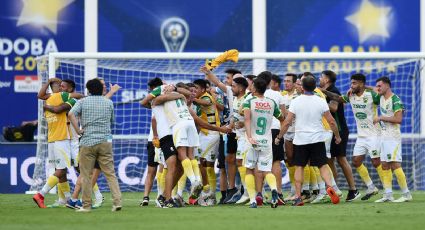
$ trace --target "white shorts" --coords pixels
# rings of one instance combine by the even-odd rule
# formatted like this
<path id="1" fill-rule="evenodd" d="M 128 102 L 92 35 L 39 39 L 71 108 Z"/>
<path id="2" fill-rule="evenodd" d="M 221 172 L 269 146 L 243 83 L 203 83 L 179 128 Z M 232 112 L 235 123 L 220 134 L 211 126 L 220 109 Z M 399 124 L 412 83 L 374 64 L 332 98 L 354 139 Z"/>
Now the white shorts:
<path id="1" fill-rule="evenodd" d="M 295 136 L 295 132 L 286 132 L 284 135 L 284 140 L 289 141 L 293 141 L 293 140 Z"/>
<path id="2" fill-rule="evenodd" d="M 372 158 L 379 158 L 380 156 L 380 137 L 372 136 L 374 137 L 358 137 L 355 144 L 353 151 L 353 156 L 360 156 L 368 154 Z"/>
<path id="3" fill-rule="evenodd" d="M 259 171 L 267 172 L 271 171 L 273 160 L 272 147 L 271 145 L 269 149 L 259 150 L 255 150 L 251 145 L 247 145 L 249 146 L 243 163 L 245 167 L 251 169 L 258 168 Z"/>
<path id="4" fill-rule="evenodd" d="M 402 156 L 401 152 L 402 148 L 401 139 L 382 139 L 381 142 L 381 146 L 380 153 L 381 161 L 388 162 L 402 162 Z"/>
<path id="5" fill-rule="evenodd" d="M 167 167 L 164 155 L 161 149 L 155 147 L 155 148 L 154 152 L 155 150 L 154 162 L 156 162 L 163 165 L 165 169 L 166 167 L 167 169 Z"/>
<path id="6" fill-rule="evenodd" d="M 188 120 L 186 121 L 181 121 L 176 124 L 172 127 L 173 139 L 174 144 L 176 148 L 183 146 L 184 147 L 195 147 L 199 146 L 199 139 L 197 130 L 195 124 L 193 120 Z"/>
<path id="7" fill-rule="evenodd" d="M 333 133 L 331 132 L 326 131 L 324 135 L 325 139 L 326 155 L 326 157 L 330 159 L 331 157 L 331 151 L 330 153 L 332 139 L 333 135 Z"/>
<path id="8" fill-rule="evenodd" d="M 62 141 L 57 141 L 49 143 L 48 144 L 48 162 L 51 167 L 51 168 L 60 169 L 65 169 L 71 167 L 71 141 L 69 140 L 60 140 Z"/>
<path id="9" fill-rule="evenodd" d="M 250 145 L 248 144 L 246 139 L 245 136 L 242 136 L 237 139 L 237 147 L 236 158 L 237 160 L 241 160 L 245 159 L 246 154 L 248 151 Z"/>
<path id="10" fill-rule="evenodd" d="M 209 132 L 206 136 L 202 131 L 199 135 L 199 137 L 200 145 L 198 149 L 200 154 L 200 158 L 204 158 L 208 162 L 215 162 L 219 149 L 220 136 L 218 132 Z"/>
<path id="11" fill-rule="evenodd" d="M 79 140 L 77 139 L 71 139 L 71 157 L 73 165 L 71 166 L 75 167 L 78 167 L 79 159 Z"/>

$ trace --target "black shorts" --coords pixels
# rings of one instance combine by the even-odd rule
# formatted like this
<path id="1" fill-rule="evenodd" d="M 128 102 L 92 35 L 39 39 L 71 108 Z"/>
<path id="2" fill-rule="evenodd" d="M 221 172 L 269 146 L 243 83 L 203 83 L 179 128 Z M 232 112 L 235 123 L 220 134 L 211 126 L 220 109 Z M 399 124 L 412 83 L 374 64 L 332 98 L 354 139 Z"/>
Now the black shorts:
<path id="1" fill-rule="evenodd" d="M 177 149 L 175 148 L 172 135 L 168 135 L 160 139 L 160 147 L 164 155 L 165 162 L 169 157 L 170 157 L 174 155 L 178 156 L 177 155 Z"/>
<path id="2" fill-rule="evenodd" d="M 282 139 L 279 144 L 280 145 L 275 145 L 275 143 L 274 141 L 278 135 L 280 131 L 281 130 L 276 129 L 272 129 L 272 148 L 273 158 L 273 162 L 276 161 L 280 161 L 284 160 L 284 149 L 283 144 L 284 146 L 284 142 Z"/>
<path id="3" fill-rule="evenodd" d="M 304 167 L 309 162 L 310 162 L 310 166 L 315 166 L 320 167 L 328 163 L 328 159 L 326 156 L 326 147 L 324 142 L 318 142 L 316 143 L 309 144 L 303 145 L 294 145 L 294 156 L 293 161 L 292 163 L 296 166 L 300 166 Z"/>
<path id="4" fill-rule="evenodd" d="M 340 131 L 341 140 L 340 144 L 336 144 L 335 141 L 335 137 L 333 134 L 330 151 L 331 153 L 331 157 L 335 157 L 344 156 L 345 158 L 346 154 L 347 145 L 348 141 L 349 133 L 348 131 L 342 131 L 341 133 Z"/>
<path id="5" fill-rule="evenodd" d="M 155 155 L 155 148 L 152 142 L 150 141 L 149 140 L 147 145 L 148 157 L 148 166 L 153 167 L 157 167 L 158 165 L 158 163 L 154 161 Z"/>
<path id="6" fill-rule="evenodd" d="M 223 138 L 223 137 L 221 134 L 220 136 L 219 148 L 218 153 L 218 163 L 217 167 L 221 169 L 224 168 L 225 168 L 225 161 L 224 144 L 225 144 Z"/>
<path id="7" fill-rule="evenodd" d="M 230 133 L 228 134 L 227 135 L 227 154 L 236 154 L 237 150 L 237 146 L 236 133 Z"/>

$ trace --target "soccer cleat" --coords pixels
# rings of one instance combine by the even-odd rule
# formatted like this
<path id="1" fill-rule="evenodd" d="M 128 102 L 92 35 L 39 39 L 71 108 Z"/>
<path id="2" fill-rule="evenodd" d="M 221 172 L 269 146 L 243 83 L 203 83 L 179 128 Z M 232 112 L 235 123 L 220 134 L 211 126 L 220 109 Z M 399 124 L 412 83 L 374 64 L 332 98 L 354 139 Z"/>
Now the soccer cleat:
<path id="1" fill-rule="evenodd" d="M 248 194 L 243 194 L 245 195 L 242 195 L 240 199 L 235 203 L 237 204 L 244 204 L 248 203 L 250 199 L 249 198 Z"/>
<path id="2" fill-rule="evenodd" d="M 263 197 L 261 193 L 258 193 L 256 197 L 255 198 L 256 202 L 256 206 L 262 206 L 263 204 Z"/>
<path id="3" fill-rule="evenodd" d="M 234 204 L 237 200 L 233 202 L 234 198 L 233 197 L 239 192 L 237 188 L 235 187 L 236 188 L 229 189 L 227 190 L 226 199 L 224 200 L 224 204 L 233 204 L 228 202 L 231 201 L 232 201 Z"/>
<path id="4" fill-rule="evenodd" d="M 104 199 L 103 195 L 102 198 L 103 199 L 95 199 L 94 204 L 93 203 L 92 208 L 96 208 L 94 209 L 99 208 L 102 206 Z"/>
<path id="5" fill-rule="evenodd" d="M 242 196 L 239 190 L 237 190 L 237 192 L 232 195 L 226 202 L 226 204 L 235 204 L 241 197 Z"/>
<path id="6" fill-rule="evenodd" d="M 315 204 L 322 203 L 324 202 L 324 198 L 328 195 L 326 194 L 320 193 L 316 195 L 315 199 L 310 202 L 311 204 Z"/>
<path id="7" fill-rule="evenodd" d="M 56 200 L 53 204 L 47 205 L 47 208 L 53 208 L 66 207 L 66 202 L 61 200 Z"/>
<path id="8" fill-rule="evenodd" d="M 191 196 L 198 197 L 199 197 L 200 193 L 202 192 L 203 186 L 201 182 L 195 182 L 193 186 L 191 188 Z"/>
<path id="9" fill-rule="evenodd" d="M 361 195 L 359 191 L 357 190 L 349 190 L 346 198 L 346 202 L 350 202 L 358 199 Z"/>
<path id="10" fill-rule="evenodd" d="M 160 196 L 159 195 L 155 201 L 156 203 L 156 207 L 162 208 L 164 206 L 165 198 L 161 195 Z"/>
<path id="11" fill-rule="evenodd" d="M 188 203 L 190 204 L 188 205 L 197 205 L 198 203 L 198 198 L 193 197 L 189 197 Z"/>
<path id="12" fill-rule="evenodd" d="M 326 190 L 326 191 L 330 198 L 332 203 L 334 204 L 338 204 L 340 200 L 339 196 L 332 187 L 328 187 Z"/>
<path id="13" fill-rule="evenodd" d="M 111 211 L 114 212 L 121 211 L 122 210 L 122 206 L 117 206 L 113 205 Z"/>
<path id="14" fill-rule="evenodd" d="M 169 199 L 169 200 L 164 202 L 164 204 L 162 208 L 178 208 L 178 206 L 179 205 L 175 204 L 173 199 Z"/>
<path id="15" fill-rule="evenodd" d="M 173 197 L 175 198 L 173 199 L 175 204 L 179 207 L 183 207 L 185 206 L 185 202 L 183 198 L 179 195 L 175 196 L 177 197 Z"/>
<path id="16" fill-rule="evenodd" d="M 294 193 L 290 192 L 287 197 L 284 198 L 285 203 L 286 202 L 293 201 L 295 198 L 296 200 L 296 197 Z"/>
<path id="17" fill-rule="evenodd" d="M 301 199 L 302 197 L 303 202 L 307 202 L 310 198 L 311 196 L 310 191 L 306 190 L 303 190 L 301 194 Z"/>
<path id="18" fill-rule="evenodd" d="M 257 203 L 256 202 L 252 202 L 249 207 L 250 208 L 257 208 Z"/>
<path id="19" fill-rule="evenodd" d="M 85 209 L 81 207 L 81 208 L 76 209 L 76 212 L 82 213 L 86 213 L 91 212 L 91 209 Z"/>
<path id="20" fill-rule="evenodd" d="M 373 189 L 369 189 L 369 188 L 366 190 L 366 194 L 360 199 L 362 200 L 367 200 L 371 198 L 373 196 L 378 194 L 379 190 L 375 187 L 371 188 Z"/>
<path id="21" fill-rule="evenodd" d="M 304 203 L 301 197 L 298 197 L 294 199 L 293 202 L 292 206 L 303 206 L 304 204 Z"/>
<path id="22" fill-rule="evenodd" d="M 286 202 L 284 200 L 283 194 L 278 194 L 278 205 L 286 205 Z"/>
<path id="23" fill-rule="evenodd" d="M 278 204 L 278 198 L 279 200 L 278 194 L 276 190 L 272 190 L 271 206 L 271 208 L 277 208 Z"/>
<path id="24" fill-rule="evenodd" d="M 394 200 L 392 193 L 385 193 L 382 198 L 375 201 L 375 203 L 393 202 Z"/>
<path id="25" fill-rule="evenodd" d="M 45 204 L 44 203 L 44 197 L 40 194 L 42 193 L 38 193 L 34 195 L 33 198 L 34 202 L 38 205 L 39 208 L 46 208 Z"/>
<path id="26" fill-rule="evenodd" d="M 140 204 L 140 206 L 148 206 L 149 202 L 149 196 L 145 196 L 143 199 L 143 200 Z"/>
<path id="27" fill-rule="evenodd" d="M 222 196 L 219 201 L 218 203 L 219 205 L 226 204 L 224 202 L 226 198 L 226 196 Z"/>
<path id="28" fill-rule="evenodd" d="M 78 209 L 82 207 L 82 204 L 80 200 L 72 201 L 72 199 L 69 199 L 66 204 L 66 207 L 73 209 Z"/>
<path id="29" fill-rule="evenodd" d="M 398 199 L 393 201 L 393 202 L 398 203 L 406 202 L 414 200 L 413 199 L 413 198 L 410 192 L 409 192 L 402 194 L 402 196 Z"/>

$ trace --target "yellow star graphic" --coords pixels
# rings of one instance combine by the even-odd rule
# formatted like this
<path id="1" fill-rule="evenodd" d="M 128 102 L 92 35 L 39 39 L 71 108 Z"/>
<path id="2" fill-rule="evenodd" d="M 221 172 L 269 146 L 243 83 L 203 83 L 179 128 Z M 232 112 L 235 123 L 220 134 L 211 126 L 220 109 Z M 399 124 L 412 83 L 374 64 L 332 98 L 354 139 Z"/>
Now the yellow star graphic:
<path id="1" fill-rule="evenodd" d="M 17 26 L 20 26 L 31 23 L 40 25 L 44 26 L 48 29 L 55 34 L 57 33 L 58 13 L 64 8 L 75 0 L 23 0 L 23 8 L 19 17 L 17 24 Z"/>
<path id="2" fill-rule="evenodd" d="M 358 30 L 359 38 L 360 43 L 362 43 L 374 35 L 381 36 L 385 38 L 389 38 L 388 26 L 389 20 L 388 22 L 388 17 L 390 10 L 391 12 L 391 7 L 378 7 L 374 5 L 368 0 L 363 0 L 358 11 L 355 13 L 346 17 L 345 20 L 349 22 L 355 26 Z"/>

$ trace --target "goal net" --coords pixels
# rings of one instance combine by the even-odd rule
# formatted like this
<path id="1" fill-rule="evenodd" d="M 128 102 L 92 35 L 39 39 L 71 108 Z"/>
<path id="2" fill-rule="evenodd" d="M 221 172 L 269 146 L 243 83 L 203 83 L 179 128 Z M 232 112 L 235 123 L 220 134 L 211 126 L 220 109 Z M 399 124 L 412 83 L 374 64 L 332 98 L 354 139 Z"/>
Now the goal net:
<path id="1" fill-rule="evenodd" d="M 188 82 L 205 77 L 198 70 L 205 63 L 205 59 L 217 56 L 216 54 L 178 53 L 147 53 L 118 54 L 104 53 L 89 54 L 81 53 L 56 53 L 38 58 L 38 76 L 44 84 L 52 76 L 64 79 L 70 79 L 76 82 L 76 92 L 84 92 L 84 84 L 89 78 L 98 77 L 103 78 L 107 84 L 119 84 L 122 88 L 112 99 L 115 109 L 116 120 L 113 126 L 113 147 L 116 171 L 122 191 L 143 191 L 145 179 L 147 172 L 147 136 L 149 132 L 151 116 L 151 111 L 140 106 L 139 102 L 148 92 L 147 82 L 154 77 L 159 77 L 167 83 Z M 389 76 L 392 82 L 394 92 L 400 96 L 406 109 L 401 128 L 403 134 L 402 147 L 403 161 L 402 165 L 406 175 L 410 189 L 425 189 L 425 166 L 424 142 L 420 135 L 421 105 L 421 74 L 423 60 L 419 54 L 405 55 L 391 55 L 365 53 L 361 54 L 303 53 L 292 54 L 276 53 L 241 53 L 239 63 L 225 63 L 213 71 L 220 77 L 224 79 L 226 68 L 237 68 L 244 74 L 260 73 L 263 69 L 282 76 L 286 73 L 302 73 L 308 71 L 319 77 L 322 70 L 332 70 L 337 73 L 336 87 L 344 94 L 349 88 L 351 75 L 358 72 L 364 73 L 367 77 L 367 84 L 373 86 L 377 78 L 381 76 Z M 48 172 L 46 168 L 47 156 L 47 129 L 43 114 L 43 101 L 40 100 L 38 110 L 38 134 L 37 159 L 33 177 L 34 182 L 30 190 L 39 190 L 44 184 Z M 344 109 L 350 131 L 350 137 L 347 149 L 347 157 L 350 164 L 353 149 L 356 138 L 356 127 L 351 108 L 348 104 Z M 367 156 L 365 163 L 376 185 L 381 186 L 376 170 L 372 166 L 370 160 Z M 341 188 L 349 188 L 341 171 L 336 181 Z M 98 184 L 102 190 L 108 190 L 106 180 L 101 176 Z M 354 172 L 356 184 L 361 189 L 364 185 L 357 173 Z M 284 186 L 288 188 L 287 171 L 283 170 Z M 76 178 L 75 172 L 71 169 L 68 176 L 74 183 Z"/>

